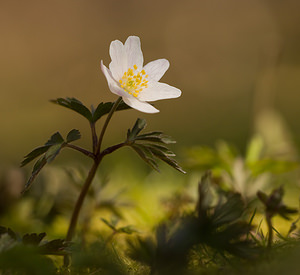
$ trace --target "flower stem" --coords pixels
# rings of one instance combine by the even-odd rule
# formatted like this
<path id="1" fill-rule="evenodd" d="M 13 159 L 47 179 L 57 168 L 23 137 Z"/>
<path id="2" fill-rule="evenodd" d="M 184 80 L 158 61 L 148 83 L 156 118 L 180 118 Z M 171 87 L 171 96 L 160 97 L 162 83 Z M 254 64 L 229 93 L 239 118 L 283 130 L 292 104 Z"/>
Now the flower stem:
<path id="1" fill-rule="evenodd" d="M 272 224 L 271 217 L 268 213 L 266 216 L 266 220 L 268 228 L 268 245 L 267 243 L 268 248 L 271 248 L 273 240 L 273 228 Z"/>
<path id="2" fill-rule="evenodd" d="M 108 115 L 104 124 L 101 132 L 100 135 L 98 142 L 96 151 L 96 155 L 99 155 L 100 153 L 102 143 L 104 135 L 110 120 L 113 114 L 117 108 L 122 99 L 122 97 L 119 97 L 115 102 L 111 110 Z"/>
<path id="3" fill-rule="evenodd" d="M 109 154 L 121 147 L 125 146 L 125 143 L 118 144 L 114 146 L 108 148 L 100 152 L 101 146 L 102 141 L 106 130 L 110 120 L 113 114 L 117 108 L 122 99 L 123 98 L 119 97 L 114 104 L 107 117 L 102 129 L 102 130 L 98 141 L 96 145 L 95 138 L 96 136 L 95 125 L 91 125 L 93 142 L 93 147 L 94 155 L 93 153 L 94 162 L 91 168 L 77 200 L 73 211 L 68 230 L 67 235 L 65 241 L 70 242 L 74 235 L 79 215 L 81 209 L 86 195 L 92 182 L 94 178 L 99 165 L 105 155 Z M 70 256 L 66 255 L 64 258 L 64 266 L 68 268 L 70 261 Z M 72 147 L 68 145 L 70 147 L 88 155 L 86 152 L 83 152 L 84 149 L 80 149 L 80 151 L 78 147 L 75 148 L 72 144 Z"/>
<path id="4" fill-rule="evenodd" d="M 95 157 L 93 153 L 82 148 L 78 146 L 71 144 L 66 143 L 64 146 L 65 147 L 73 149 L 78 151 L 91 158 L 94 159 Z"/>

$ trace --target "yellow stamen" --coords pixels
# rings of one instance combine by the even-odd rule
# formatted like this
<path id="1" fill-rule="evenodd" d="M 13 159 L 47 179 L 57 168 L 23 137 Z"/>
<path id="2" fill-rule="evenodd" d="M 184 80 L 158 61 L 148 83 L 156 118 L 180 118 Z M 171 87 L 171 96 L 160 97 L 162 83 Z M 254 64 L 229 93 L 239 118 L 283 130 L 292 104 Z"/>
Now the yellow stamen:
<path id="1" fill-rule="evenodd" d="M 133 97 L 138 97 L 139 94 L 143 89 L 148 87 L 148 80 L 145 79 L 149 77 L 147 76 L 145 70 L 138 71 L 138 69 L 137 65 L 133 65 L 133 69 L 129 68 L 126 72 L 125 71 L 122 77 L 119 81 L 121 88 L 129 94 L 135 96 Z"/>

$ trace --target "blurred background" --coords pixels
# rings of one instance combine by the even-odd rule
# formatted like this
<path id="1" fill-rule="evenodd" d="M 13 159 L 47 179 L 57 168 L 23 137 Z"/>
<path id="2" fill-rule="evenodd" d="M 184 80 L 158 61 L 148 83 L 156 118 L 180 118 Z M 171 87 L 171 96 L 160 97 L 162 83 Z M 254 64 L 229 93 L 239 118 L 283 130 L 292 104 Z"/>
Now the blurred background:
<path id="1" fill-rule="evenodd" d="M 18 162 L 32 148 L 45 142 L 51 134 L 58 130 L 64 135 L 72 128 L 79 128 L 83 135 L 82 143 L 88 143 L 90 138 L 86 122 L 77 115 L 47 101 L 59 97 L 75 97 L 88 105 L 96 105 L 102 101 L 113 101 L 117 98 L 109 90 L 99 65 L 102 59 L 107 66 L 110 61 L 108 51 L 111 40 L 120 39 L 123 43 L 129 35 L 138 35 L 141 39 L 145 63 L 160 58 L 166 58 L 172 63 L 162 81 L 182 89 L 182 98 L 155 103 L 161 113 L 153 115 L 142 114 L 134 110 L 115 115 L 109 130 L 114 140 L 120 140 L 137 117 L 147 118 L 149 129 L 159 129 L 173 136 L 181 147 L 196 144 L 214 144 L 217 139 L 225 139 L 236 144 L 243 149 L 253 129 L 254 118 L 262 108 L 275 107 L 287 122 L 298 144 L 300 138 L 299 117 L 300 63 L 300 2 L 292 0 L 248 1 L 229 0 L 225 1 L 201 1 L 197 0 L 181 1 L 133 1 L 106 1 L 100 0 L 78 1 L 0 1 L 0 30 L 1 34 L 0 53 L 0 88 L 1 92 L 0 111 L 0 160 L 5 163 Z"/>
<path id="2" fill-rule="evenodd" d="M 17 187 L 7 191 L 12 196 L 2 200 L 3 205 L 17 198 L 27 176 L 17 168 L 23 157 L 34 148 L 45 143 L 52 134 L 58 131 L 64 136 L 73 128 L 80 129 L 82 138 L 77 144 L 90 149 L 90 133 L 88 124 L 82 117 L 66 109 L 53 104 L 48 101 L 59 97 L 75 97 L 88 106 L 116 100 L 116 96 L 109 91 L 106 81 L 100 69 L 100 60 L 109 65 L 109 45 L 115 38 L 124 42 L 129 35 L 138 35 L 141 39 L 145 63 L 161 58 L 167 58 L 172 65 L 161 81 L 182 89 L 181 98 L 156 102 L 156 106 L 161 112 L 157 114 L 145 114 L 132 110 L 115 114 L 110 125 L 104 141 L 108 146 L 123 139 L 128 128 L 132 127 L 137 117 L 146 118 L 149 130 L 161 130 L 177 139 L 177 152 L 195 145 L 213 145 L 219 140 L 226 140 L 244 152 L 253 133 L 260 131 L 275 154 L 298 155 L 300 142 L 299 114 L 300 66 L 300 2 L 295 0 L 261 0 L 241 1 L 237 0 L 217 1 L 191 0 L 183 1 L 165 0 L 139 1 L 135 0 L 119 1 L 92 0 L 38 1 L 1 0 L 0 5 L 0 95 L 0 168 L 1 178 L 7 189 L 12 181 Z M 114 161 L 122 175 L 115 173 L 111 178 L 121 182 L 124 177 L 138 186 L 145 178 L 136 171 L 134 175 L 124 167 L 121 154 L 117 153 L 104 166 L 103 171 Z M 66 176 L 64 172 L 50 165 L 47 178 L 39 178 L 51 184 L 52 200 L 56 197 L 54 189 Z M 148 186 L 154 193 L 153 198 L 161 192 L 161 181 L 182 180 L 178 175 L 167 172 L 166 176 L 150 175 L 146 181 L 157 181 L 156 187 Z M 58 165 L 65 161 L 78 162 L 84 158 L 69 151 L 58 158 Z M 35 206 L 30 202 L 27 208 L 23 206 L 16 211 L 25 221 Z M 141 189 L 137 188 L 134 195 L 144 202 L 144 197 L 140 194 Z M 81 166 L 83 176 L 78 180 L 81 184 L 87 172 Z M 148 198 L 148 204 L 153 207 L 152 201 Z M 35 191 L 39 199 L 41 191 Z M 51 207 L 46 208 L 44 217 Z"/>

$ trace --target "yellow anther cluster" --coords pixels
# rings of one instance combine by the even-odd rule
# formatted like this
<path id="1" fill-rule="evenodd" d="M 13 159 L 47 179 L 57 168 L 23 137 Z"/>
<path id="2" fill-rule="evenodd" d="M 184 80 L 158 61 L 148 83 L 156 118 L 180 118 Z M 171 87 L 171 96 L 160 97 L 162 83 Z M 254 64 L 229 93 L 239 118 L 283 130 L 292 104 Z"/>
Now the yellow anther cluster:
<path id="1" fill-rule="evenodd" d="M 138 95 L 143 89 L 148 87 L 148 79 L 147 81 L 148 76 L 144 70 L 140 71 L 136 70 L 138 69 L 137 65 L 134 65 L 133 68 L 134 69 L 130 68 L 127 70 L 119 81 L 120 84 L 123 89 L 131 95 L 135 97 L 139 96 Z"/>

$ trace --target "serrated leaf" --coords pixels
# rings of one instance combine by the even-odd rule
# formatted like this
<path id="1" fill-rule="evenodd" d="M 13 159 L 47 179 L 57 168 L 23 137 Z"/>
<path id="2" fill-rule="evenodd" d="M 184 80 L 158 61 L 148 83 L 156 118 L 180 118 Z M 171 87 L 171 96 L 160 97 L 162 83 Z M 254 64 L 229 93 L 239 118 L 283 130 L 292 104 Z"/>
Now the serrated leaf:
<path id="1" fill-rule="evenodd" d="M 171 138 L 167 136 L 162 134 L 163 133 L 160 133 L 156 135 L 150 135 L 144 134 L 146 135 L 140 135 L 135 138 L 135 140 L 143 141 L 147 142 L 158 143 L 169 144 L 173 144 L 177 142 L 171 139 Z"/>
<path id="2" fill-rule="evenodd" d="M 32 173 L 29 179 L 25 185 L 24 190 L 21 192 L 23 193 L 29 188 L 36 177 L 41 170 L 45 165 L 47 162 L 47 161 L 45 157 L 46 156 L 42 156 L 35 164 L 33 168 Z"/>
<path id="3" fill-rule="evenodd" d="M 154 169 L 159 172 L 160 171 L 156 162 L 153 158 L 151 151 L 150 151 L 139 145 L 132 145 L 132 147 L 141 158 L 149 165 Z"/>
<path id="4" fill-rule="evenodd" d="M 51 136 L 49 140 L 45 143 L 45 146 L 51 146 L 57 144 L 63 143 L 64 141 L 64 140 L 60 133 L 58 132 L 57 132 Z"/>
<path id="5" fill-rule="evenodd" d="M 179 165 L 176 160 L 173 159 L 167 156 L 156 156 L 160 159 L 178 171 L 184 174 L 186 173 Z"/>
<path id="6" fill-rule="evenodd" d="M 167 147 L 155 144 L 148 144 L 146 145 L 153 154 L 158 157 L 159 156 L 164 156 L 168 157 L 175 156 L 175 155 L 172 151 L 167 148 Z"/>
<path id="7" fill-rule="evenodd" d="M 47 152 L 50 147 L 57 144 L 61 144 L 64 143 L 64 139 L 63 138 L 59 132 L 56 132 L 56 133 L 52 135 L 48 141 L 42 146 L 36 148 L 24 157 L 24 159 L 21 163 L 21 167 L 24 166 L 39 156 Z"/>
<path id="8" fill-rule="evenodd" d="M 45 156 L 47 163 L 48 163 L 52 162 L 59 153 L 61 149 L 63 144 L 56 144 L 52 146 L 46 151 Z"/>
<path id="9" fill-rule="evenodd" d="M 66 140 L 67 138 L 67 143 L 69 143 L 77 140 L 81 138 L 81 136 L 80 131 L 76 129 L 72 129 L 68 134 Z"/>
<path id="10" fill-rule="evenodd" d="M 41 155 L 47 151 L 49 149 L 50 145 L 38 147 L 36 148 L 24 157 L 24 159 L 21 164 L 21 167 L 25 166 L 27 164 L 33 160 L 37 157 Z"/>
<path id="11" fill-rule="evenodd" d="M 101 102 L 94 111 L 93 109 L 92 112 L 92 117 L 91 122 L 95 123 L 97 121 L 103 116 L 109 113 L 111 110 L 114 104 L 114 102 L 107 102 L 105 103 Z M 131 109 L 131 107 L 127 105 L 124 101 L 121 101 L 118 106 L 116 110 L 117 111 L 125 110 L 127 109 Z"/>
<path id="12" fill-rule="evenodd" d="M 62 98 L 58 98 L 54 100 L 51 100 L 51 102 L 67 108 L 72 110 L 80 114 L 90 121 L 92 121 L 92 114 L 89 109 L 85 106 L 78 100 L 74 98 L 65 98 L 67 99 Z"/>
<path id="13" fill-rule="evenodd" d="M 146 121 L 147 120 L 138 118 L 136 121 L 136 122 L 131 131 L 128 132 L 128 134 L 127 138 L 129 141 L 133 141 L 135 138 L 139 133 L 141 131 L 146 127 Z"/>

